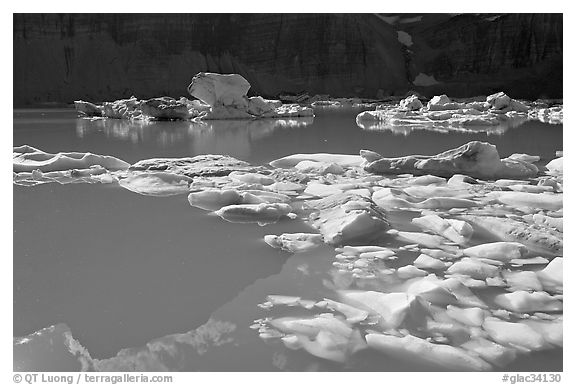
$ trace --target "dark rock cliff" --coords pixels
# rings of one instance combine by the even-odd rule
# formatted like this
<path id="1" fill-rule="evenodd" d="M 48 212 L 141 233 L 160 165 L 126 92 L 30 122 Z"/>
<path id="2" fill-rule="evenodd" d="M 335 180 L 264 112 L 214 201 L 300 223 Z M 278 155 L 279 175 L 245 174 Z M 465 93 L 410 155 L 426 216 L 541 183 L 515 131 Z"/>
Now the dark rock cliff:
<path id="1" fill-rule="evenodd" d="M 515 97 L 562 97 L 562 15 L 536 15 L 524 14 L 504 15 L 492 20 L 476 15 L 451 16 L 435 14 L 425 15 L 415 22 L 388 23 L 378 15 L 364 14 L 156 14 L 14 14 L 14 106 L 54 102 L 70 102 L 77 98 L 98 101 L 134 96 L 142 98 L 164 95 L 178 97 L 186 94 L 186 87 L 194 74 L 203 71 L 242 74 L 252 85 L 252 93 L 271 97 L 283 92 L 327 93 L 336 96 L 376 97 L 377 93 L 400 95 L 413 88 L 425 94 L 445 92 L 459 96 L 489 92 L 493 89 L 503 89 Z M 415 87 L 412 82 L 418 73 L 433 75 L 441 84 L 428 87 Z M 411 34 L 414 44 L 408 48 L 398 41 L 398 29 Z"/>

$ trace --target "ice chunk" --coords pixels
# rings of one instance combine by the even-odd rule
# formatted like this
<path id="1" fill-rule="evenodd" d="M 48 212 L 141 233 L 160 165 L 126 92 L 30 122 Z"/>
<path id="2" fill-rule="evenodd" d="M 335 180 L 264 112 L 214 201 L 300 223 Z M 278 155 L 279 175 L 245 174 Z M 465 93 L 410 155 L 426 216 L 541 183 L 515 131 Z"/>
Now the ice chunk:
<path id="1" fill-rule="evenodd" d="M 561 311 L 563 308 L 562 302 L 551 296 L 545 292 L 529 292 L 520 290 L 512 293 L 499 294 L 494 298 L 494 302 L 498 305 L 507 310 L 525 313 L 525 312 L 546 311 Z"/>
<path id="2" fill-rule="evenodd" d="M 465 308 L 461 308 L 451 305 L 447 305 L 447 313 L 451 318 L 464 324 L 470 326 L 481 327 L 484 321 L 484 320 L 488 313 L 486 310 L 476 307 Z"/>
<path id="3" fill-rule="evenodd" d="M 516 192 L 517 191 L 504 191 L 500 192 L 495 192 L 490 194 L 502 203 L 515 207 L 527 207 L 544 209 L 549 210 L 557 210 L 563 208 L 563 194 L 559 193 L 554 194 L 544 193 Z"/>
<path id="4" fill-rule="evenodd" d="M 423 107 L 422 103 L 421 102 L 416 95 L 412 95 L 404 99 L 399 102 L 399 108 L 402 109 L 410 111 L 417 110 L 418 110 Z"/>
<path id="5" fill-rule="evenodd" d="M 457 371 L 485 371 L 491 369 L 491 365 L 479 358 L 475 355 L 469 354 L 464 350 L 460 348 L 447 345 L 434 344 L 423 339 L 410 335 L 400 337 L 389 335 L 370 333 L 366 335 L 366 341 L 369 347 L 387 354 L 394 358 L 401 357 L 413 363 L 419 362 L 433 365 L 440 368 Z"/>
<path id="6" fill-rule="evenodd" d="M 543 336 L 546 341 L 553 345 L 561 347 L 563 346 L 563 320 L 560 316 L 558 320 L 550 321 L 543 321 L 531 319 L 519 321 L 519 322 L 528 326 L 532 329 L 539 333 Z"/>
<path id="7" fill-rule="evenodd" d="M 512 291 L 520 290 L 524 290 L 528 291 L 532 290 L 537 291 L 542 291 L 543 289 L 542 285 L 540 282 L 536 273 L 532 271 L 511 271 L 505 272 L 503 274 L 507 284 Z"/>
<path id="8" fill-rule="evenodd" d="M 533 214 L 531 217 L 532 221 L 533 221 L 538 224 L 555 228 L 561 231 L 563 231 L 563 217 L 555 218 L 556 217 L 551 217 L 543 214 L 537 213 L 538 214 Z"/>
<path id="9" fill-rule="evenodd" d="M 287 317 L 271 320 L 270 324 L 285 333 L 294 333 L 282 339 L 287 347 L 294 349 L 302 348 L 311 354 L 315 356 L 339 362 L 344 362 L 352 354 L 366 347 L 366 344 L 360 335 L 359 331 L 351 328 L 347 323 L 342 321 L 330 314 L 322 314 L 313 318 L 307 319 Z"/>
<path id="10" fill-rule="evenodd" d="M 188 200 L 190 205 L 211 211 L 219 209 L 225 206 L 239 204 L 243 203 L 243 195 L 236 190 L 222 189 L 224 190 L 216 189 L 207 189 L 202 191 L 193 192 L 188 195 Z"/>
<path id="11" fill-rule="evenodd" d="M 163 171 L 171 173 L 183 175 L 194 178 L 200 176 L 225 176 L 234 171 L 251 172 L 256 171 L 260 168 L 251 166 L 246 162 L 234 158 L 226 155 L 199 155 L 194 157 L 180 158 L 157 158 L 142 160 L 130 166 L 129 170 L 134 171 Z"/>
<path id="12" fill-rule="evenodd" d="M 413 263 L 416 268 L 430 270 L 443 270 L 447 267 L 446 263 L 439 260 L 431 257 L 425 254 L 420 254 L 419 256 Z"/>
<path id="13" fill-rule="evenodd" d="M 523 244 L 516 242 L 493 242 L 479 245 L 464 249 L 463 254 L 469 257 L 477 258 L 490 259 L 507 262 L 513 259 L 518 259 L 523 258 L 528 254 L 528 249 Z"/>
<path id="14" fill-rule="evenodd" d="M 322 308 L 328 308 L 334 311 L 338 311 L 346 317 L 346 321 L 352 324 L 357 323 L 363 321 L 367 318 L 369 314 L 368 312 L 349 305 L 328 299 L 324 297 L 324 300 L 316 304 L 317 307 Z"/>
<path id="15" fill-rule="evenodd" d="M 201 72 L 194 76 L 188 88 L 188 92 L 193 96 L 201 100 L 211 106 L 221 105 L 228 106 L 238 106 L 247 108 L 247 104 L 246 94 L 251 86 L 246 79 L 237 74 L 221 74 Z"/>
<path id="16" fill-rule="evenodd" d="M 131 173 L 125 178 L 119 180 L 119 185 L 133 192 L 144 195 L 159 196 L 170 196 L 188 193 L 189 189 L 189 183 L 193 180 L 190 178 L 185 176 L 163 172 L 147 172 L 143 173 Z"/>
<path id="17" fill-rule="evenodd" d="M 560 157 L 549 162 L 546 166 L 547 169 L 551 172 L 555 174 L 563 174 L 563 157 Z"/>
<path id="18" fill-rule="evenodd" d="M 288 234 L 286 233 L 279 236 L 273 235 L 266 235 L 264 238 L 265 242 L 272 247 L 281 249 L 290 252 L 298 253 L 299 252 L 305 252 L 313 249 L 319 246 L 323 241 L 322 235 L 318 234 L 300 233 Z"/>
<path id="19" fill-rule="evenodd" d="M 232 171 L 228 176 L 233 180 L 243 183 L 252 184 L 260 184 L 265 186 L 270 185 L 276 181 L 268 176 L 256 173 L 243 172 L 237 171 Z"/>
<path id="20" fill-rule="evenodd" d="M 446 245 L 446 239 L 440 236 L 423 233 L 416 232 L 394 231 L 392 234 L 399 240 L 408 243 L 415 243 L 422 246 L 430 248 L 437 248 L 449 250 L 458 250 L 455 247 Z"/>
<path id="21" fill-rule="evenodd" d="M 533 351 L 543 350 L 549 346 L 542 334 L 536 331 L 527 325 L 522 323 L 507 322 L 493 317 L 487 317 L 484 322 L 483 327 L 492 339 L 506 346 L 519 347 Z"/>
<path id="22" fill-rule="evenodd" d="M 517 354 L 515 349 L 503 346 L 487 339 L 479 337 L 470 340 L 461 345 L 461 347 L 476 354 L 481 358 L 494 365 L 500 367 L 505 367 L 516 359 Z"/>
<path id="23" fill-rule="evenodd" d="M 388 228 L 388 223 L 385 218 L 383 213 L 370 199 L 349 193 L 341 193 L 308 203 L 309 207 L 317 211 L 310 215 L 309 220 L 314 227 L 318 229 L 323 236 L 325 242 L 332 244 L 340 244 L 362 239 L 369 240 L 380 234 Z M 346 210 L 347 205 L 353 202 L 358 203 L 355 208 Z"/>
<path id="24" fill-rule="evenodd" d="M 473 141 L 454 149 L 432 156 L 413 155 L 397 158 L 382 158 L 370 161 L 366 159 L 364 169 L 369 172 L 383 174 L 401 174 L 406 173 L 419 174 L 430 174 L 445 177 L 450 177 L 455 174 L 462 174 L 484 179 L 511 178 L 523 179 L 537 176 L 538 168 L 531 164 L 519 160 L 501 159 L 495 146 L 486 142 Z"/>
<path id="25" fill-rule="evenodd" d="M 161 98 L 155 98 L 141 101 L 139 106 L 142 114 L 157 120 L 187 120 L 191 115 L 189 111 L 188 106 L 185 102 L 180 101 L 167 97 L 163 97 Z"/>
<path id="26" fill-rule="evenodd" d="M 80 100 L 76 101 L 74 101 L 74 105 L 76 110 L 80 115 L 90 117 L 101 117 L 102 115 L 102 106 L 98 106 L 92 103 Z"/>
<path id="27" fill-rule="evenodd" d="M 452 219 L 444 219 L 436 215 L 428 215 L 421 217 L 412 219 L 413 223 L 425 230 L 429 230 L 450 240 L 461 245 L 467 243 L 473 233 L 473 227 L 466 222 Z"/>
<path id="28" fill-rule="evenodd" d="M 343 302 L 351 306 L 365 310 L 379 317 L 378 322 L 381 327 L 385 329 L 392 328 L 397 328 L 406 323 L 411 324 L 421 324 L 427 314 L 427 311 L 414 295 L 403 293 L 385 293 L 374 291 L 354 291 L 340 291 L 339 294 Z"/>
<path id="29" fill-rule="evenodd" d="M 109 170 L 121 170 L 129 168 L 129 164 L 117 158 L 110 156 L 98 155 L 90 153 L 74 152 L 47 153 L 43 151 L 27 145 L 13 147 L 13 172 L 19 173 L 22 172 L 31 172 L 35 170 L 39 170 L 43 172 L 68 170 L 75 169 L 86 169 L 92 166 L 98 165 Z"/>
<path id="30" fill-rule="evenodd" d="M 425 271 L 420 269 L 413 265 L 407 265 L 397 269 L 396 272 L 397 276 L 402 279 L 407 279 L 417 277 L 422 277 L 427 275 L 429 274 Z"/>
<path id="31" fill-rule="evenodd" d="M 543 286 L 546 290 L 550 290 L 556 292 L 563 292 L 563 258 L 558 257 L 550 261 L 548 265 L 542 270 L 536 273 L 539 279 Z"/>
<path id="32" fill-rule="evenodd" d="M 449 274 L 456 274 L 468 276 L 475 279 L 485 280 L 486 278 L 498 276 L 500 271 L 499 267 L 486 263 L 474 258 L 464 258 L 456 262 L 445 271 Z"/>
<path id="33" fill-rule="evenodd" d="M 271 166 L 279 168 L 289 168 L 294 167 L 302 161 L 312 161 L 326 163 L 334 163 L 346 168 L 349 167 L 357 167 L 361 166 L 364 160 L 361 156 L 357 155 L 333 154 L 321 153 L 317 153 L 313 154 L 296 154 L 284 157 L 273 161 L 269 163 Z"/>
<path id="34" fill-rule="evenodd" d="M 308 173 L 314 173 L 322 175 L 329 174 L 334 174 L 338 175 L 344 173 L 344 168 L 336 163 L 320 162 L 316 161 L 304 160 L 295 165 L 295 168 L 301 172 Z"/>
<path id="35" fill-rule="evenodd" d="M 563 252 L 563 242 L 561 236 L 556 232 L 551 232 L 545 229 L 540 229 L 510 218 L 486 216 L 481 216 L 463 215 L 462 218 L 473 225 L 476 232 L 480 231 L 501 241 L 516 242 L 524 244 L 532 253 L 548 256 L 561 256 Z"/>
<path id="36" fill-rule="evenodd" d="M 236 222 L 243 223 L 247 222 L 270 223 L 276 222 L 282 217 L 287 215 L 292 212 L 292 208 L 290 205 L 283 203 L 262 203 L 260 204 L 242 204 L 225 206 L 215 212 L 215 214 L 230 222 Z"/>
<path id="37" fill-rule="evenodd" d="M 540 156 L 535 155 L 521 154 L 516 153 L 509 156 L 508 159 L 516 159 L 521 160 L 525 162 L 532 163 L 538 162 L 540 160 Z"/>

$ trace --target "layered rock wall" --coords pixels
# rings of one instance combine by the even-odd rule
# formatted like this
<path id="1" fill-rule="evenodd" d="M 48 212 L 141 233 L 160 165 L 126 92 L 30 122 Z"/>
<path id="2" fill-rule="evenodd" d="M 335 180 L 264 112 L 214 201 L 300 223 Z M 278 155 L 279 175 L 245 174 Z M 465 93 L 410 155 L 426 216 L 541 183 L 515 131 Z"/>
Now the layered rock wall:
<path id="1" fill-rule="evenodd" d="M 441 85 L 430 87 L 430 95 L 439 93 L 437 87 L 452 87 L 465 94 L 469 89 L 478 93 L 490 93 L 482 88 L 487 77 L 493 80 L 489 86 L 504 90 L 513 97 L 537 97 L 535 86 L 526 86 L 526 79 L 548 75 L 546 97 L 561 97 L 562 15 L 507 15 L 491 22 L 475 16 L 445 17 L 437 20 L 427 15 L 421 23 L 396 25 L 388 23 L 377 15 L 360 14 L 14 14 L 14 104 L 18 106 L 55 102 L 69 103 L 77 99 L 104 101 L 135 95 L 141 99 L 165 95 L 184 96 L 191 77 L 198 72 L 239 73 L 252 83 L 252 94 L 274 97 L 281 92 L 305 92 L 343 96 L 374 97 L 378 94 L 398 95 L 415 88 L 411 81 L 420 72 L 436 76 Z M 410 54 L 398 39 L 397 30 L 409 28 L 414 43 Z M 507 70 L 519 73 L 510 83 Z M 517 87 L 521 96 L 513 91 Z"/>

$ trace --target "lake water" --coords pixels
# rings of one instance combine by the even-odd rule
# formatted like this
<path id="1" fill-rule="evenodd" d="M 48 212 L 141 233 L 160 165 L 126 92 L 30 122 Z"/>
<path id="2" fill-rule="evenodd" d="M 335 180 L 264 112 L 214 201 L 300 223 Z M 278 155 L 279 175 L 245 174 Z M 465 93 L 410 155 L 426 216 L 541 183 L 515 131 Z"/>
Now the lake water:
<path id="1" fill-rule="evenodd" d="M 263 235 L 312 231 L 302 221 L 283 221 L 263 227 L 253 224 L 232 224 L 189 205 L 185 195 L 162 198 L 140 196 L 116 185 L 51 183 L 32 187 L 14 186 L 14 336 L 24 336 L 51 325 L 63 323 L 95 359 L 107 359 L 128 348 L 109 368 L 124 368 L 129 365 L 136 370 L 228 371 L 323 370 L 406 371 L 431 370 L 369 351 L 361 352 L 344 364 L 337 364 L 314 357 L 305 352 L 286 349 L 279 341 L 264 341 L 249 326 L 257 319 L 267 317 L 268 313 L 256 306 L 270 294 L 289 295 L 312 299 L 332 298 L 339 279 L 331 271 L 334 254 L 333 247 L 323 246 L 308 253 L 292 254 L 271 248 L 263 242 Z M 125 121 L 78 119 L 74 110 L 15 110 L 13 140 L 15 146 L 27 144 L 48 152 L 77 151 L 116 156 L 130 163 L 153 157 L 183 157 L 201 154 L 227 154 L 254 164 L 263 164 L 288 154 L 322 152 L 357 154 L 360 149 L 369 149 L 387 156 L 436 153 L 459 146 L 471 140 L 487 141 L 496 145 L 502 158 L 516 152 L 539 155 L 543 164 L 554 158 L 556 150 L 562 150 L 562 127 L 533 121 L 492 134 L 482 133 L 446 133 L 418 130 L 405 135 L 389 131 L 364 131 L 356 125 L 355 117 L 359 110 L 318 110 L 315 119 L 269 120 L 245 122 L 158 122 L 142 124 Z M 558 349 L 524 356 L 505 370 L 556 371 L 562 369 L 562 351 Z M 14 367 L 38 370 L 78 370 L 79 366 L 64 360 L 56 366 L 54 358 L 31 354 L 26 361 L 16 354 Z"/>

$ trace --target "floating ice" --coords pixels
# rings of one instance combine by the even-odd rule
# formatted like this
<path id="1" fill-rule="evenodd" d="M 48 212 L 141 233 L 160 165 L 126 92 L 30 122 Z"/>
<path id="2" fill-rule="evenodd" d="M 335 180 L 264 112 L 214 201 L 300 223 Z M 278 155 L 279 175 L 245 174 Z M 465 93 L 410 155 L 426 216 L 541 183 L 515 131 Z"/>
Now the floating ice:
<path id="1" fill-rule="evenodd" d="M 509 290 L 514 291 L 520 290 L 525 291 L 542 291 L 543 289 L 542 285 L 539 280 L 537 274 L 533 271 L 510 271 L 506 272 L 503 272 L 503 275 L 509 288 Z"/>
<path id="2" fill-rule="evenodd" d="M 554 292 L 563 292 L 563 258 L 558 257 L 550 261 L 546 267 L 536 273 L 540 281 L 545 289 Z"/>
<path id="3" fill-rule="evenodd" d="M 132 173 L 119 180 L 119 185 L 133 192 L 144 195 L 159 196 L 170 196 L 188 193 L 189 189 L 189 184 L 192 179 L 186 176 L 162 172 L 145 172 L 141 173 Z"/>
<path id="4" fill-rule="evenodd" d="M 370 347 L 376 350 L 381 351 L 393 357 L 401 357 L 412 362 L 419 362 L 433 365 L 440 368 L 457 371 L 484 371 L 492 369 L 491 365 L 474 355 L 468 353 L 464 350 L 460 348 L 447 345 L 435 344 L 423 339 L 410 335 L 400 337 L 389 335 L 370 333 L 366 335 L 366 341 Z"/>
<path id="5" fill-rule="evenodd" d="M 313 173 L 322 175 L 329 174 L 340 174 L 344 173 L 343 167 L 336 163 L 321 162 L 315 161 L 305 160 L 300 162 L 294 166 L 298 171 L 306 173 Z"/>
<path id="6" fill-rule="evenodd" d="M 362 338 L 358 330 L 353 329 L 345 322 L 328 313 L 315 316 L 314 318 L 299 318 L 287 317 L 274 319 L 269 323 L 274 327 L 288 335 L 282 338 L 285 346 L 291 349 L 298 349 L 302 348 L 312 355 L 322 358 L 338 362 L 343 362 L 352 354 L 366 347 L 366 343 Z"/>
<path id="7" fill-rule="evenodd" d="M 267 235 L 263 238 L 267 244 L 274 248 L 279 248 L 286 251 L 295 253 L 308 251 L 317 247 L 324 242 L 321 234 L 316 234 L 302 233 L 286 234 L 286 233 L 279 236 L 273 235 Z"/>
<path id="8" fill-rule="evenodd" d="M 62 152 L 54 154 L 48 153 L 27 145 L 13 147 L 13 171 L 17 173 L 24 172 L 31 172 L 35 170 L 39 170 L 43 172 L 71 170 L 72 169 L 86 169 L 98 165 L 109 170 L 122 170 L 128 168 L 129 164 L 117 158 L 110 156 L 98 155 L 90 153 L 74 152 Z"/>
<path id="9" fill-rule="evenodd" d="M 536 177 L 539 168 L 531 164 L 520 160 L 501 159 L 495 146 L 485 142 L 473 141 L 454 149 L 432 156 L 413 155 L 397 158 L 382 158 L 376 159 L 372 156 L 366 159 L 365 170 L 369 172 L 381 174 L 400 174 L 405 173 L 420 174 L 429 174 L 446 177 L 450 177 L 455 174 L 462 174 L 485 179 L 510 178 L 525 178 Z"/>
<path id="10" fill-rule="evenodd" d="M 317 303 L 316 302 L 316 306 L 320 308 L 327 308 L 341 313 L 346 317 L 346 321 L 352 324 L 357 323 L 363 321 L 367 318 L 369 314 L 368 312 L 349 305 L 328 299 L 324 298 L 324 300 Z"/>
<path id="11" fill-rule="evenodd" d="M 562 302 L 545 292 L 529 292 L 520 290 L 512 293 L 499 294 L 494 298 L 494 302 L 498 305 L 507 310 L 525 313 L 525 312 L 548 311 L 561 311 L 563 308 Z"/>
<path id="12" fill-rule="evenodd" d="M 527 249 L 533 253 L 548 256 L 561 256 L 563 252 L 563 241 L 560 233 L 530 226 L 522 222 L 509 218 L 500 217 L 463 215 L 461 218 L 472 224 L 476 232 L 481 232 L 488 236 L 495 238 L 501 241 L 522 243 Z"/>
<path id="13" fill-rule="evenodd" d="M 487 243 L 467 248 L 463 250 L 463 254 L 469 257 L 477 258 L 490 259 L 507 262 L 513 259 L 518 259 L 523 258 L 528 254 L 528 249 L 523 244 L 516 242 L 495 242 L 491 243 Z"/>
<path id="14" fill-rule="evenodd" d="M 378 324 L 384 329 L 397 328 L 406 323 L 416 325 L 424 322 L 427 311 L 414 295 L 403 293 L 385 293 L 374 291 L 340 291 L 339 294 L 342 301 L 351 306 L 365 310 L 378 317 Z"/>
<path id="15" fill-rule="evenodd" d="M 448 264 L 437 259 L 431 257 L 425 254 L 420 254 L 417 258 L 413 263 L 416 268 L 428 270 L 445 270 Z"/>
<path id="16" fill-rule="evenodd" d="M 290 205 L 283 203 L 263 203 L 259 204 L 242 204 L 225 206 L 214 213 L 229 222 L 243 223 L 250 222 L 255 222 L 264 224 L 276 222 L 282 217 L 287 215 L 292 212 L 292 208 Z"/>
<path id="17" fill-rule="evenodd" d="M 479 259 L 466 257 L 456 262 L 445 271 L 449 274 L 457 274 L 461 275 L 468 276 L 474 279 L 485 280 L 486 278 L 498 276 L 500 271 L 499 267 L 483 262 Z"/>
<path id="18" fill-rule="evenodd" d="M 523 348 L 529 351 L 537 351 L 550 347 L 542 334 L 525 324 L 516 322 L 508 322 L 492 317 L 487 317 L 484 322 L 483 327 L 492 339 L 506 346 L 518 347 Z"/>
<path id="19" fill-rule="evenodd" d="M 402 279 L 407 279 L 417 277 L 422 277 L 428 275 L 428 273 L 424 270 L 422 270 L 417 267 L 413 265 L 407 265 L 397 269 L 396 272 L 397 276 Z"/>
<path id="20" fill-rule="evenodd" d="M 499 192 L 494 192 L 489 195 L 494 197 L 500 202 L 513 207 L 526 207 L 543 209 L 548 210 L 557 210 L 563 208 L 563 194 L 538 193 L 507 191 L 503 191 Z"/>
<path id="21" fill-rule="evenodd" d="M 355 194 L 347 193 L 341 193 L 308 203 L 309 207 L 317 211 L 310 214 L 309 220 L 312 225 L 320 231 L 324 238 L 324 241 L 331 244 L 337 244 L 348 243 L 356 240 L 369 240 L 387 230 L 389 225 L 385 218 L 384 213 L 369 199 Z M 354 208 L 349 207 L 350 202 L 354 204 Z"/>
<path id="22" fill-rule="evenodd" d="M 224 176 L 228 175 L 234 171 L 245 172 L 253 172 L 259 170 L 259 167 L 254 167 L 245 162 L 226 155 L 199 155 L 194 157 L 178 158 L 157 158 L 142 160 L 137 162 L 128 168 L 132 171 L 164 171 L 170 173 L 188 176 L 192 178 L 200 176 Z"/>
<path id="23" fill-rule="evenodd" d="M 357 167 L 361 166 L 364 160 L 361 156 L 357 155 L 335 154 L 318 153 L 314 154 L 294 154 L 273 161 L 269 163 L 271 166 L 279 168 L 290 168 L 295 166 L 304 161 L 309 161 L 325 163 L 335 163 L 345 168 L 350 167 Z"/>
<path id="24" fill-rule="evenodd" d="M 546 168 L 551 172 L 557 174 L 563 174 L 563 157 L 561 157 L 550 161 L 547 165 L 546 163 Z"/>
<path id="25" fill-rule="evenodd" d="M 479 327 L 483 324 L 484 320 L 488 313 L 485 309 L 480 308 L 476 307 L 465 308 L 461 308 L 452 305 L 448 305 L 446 309 L 447 315 L 457 321 L 469 326 Z"/>
<path id="26" fill-rule="evenodd" d="M 515 349 L 503 346 L 487 339 L 479 337 L 480 338 L 475 338 L 462 344 L 461 347 L 476 354 L 486 361 L 498 367 L 504 367 L 516 359 L 517 354 Z"/>
<path id="27" fill-rule="evenodd" d="M 429 230 L 450 240 L 461 245 L 466 244 L 473 234 L 473 229 L 471 225 L 463 221 L 452 219 L 444 219 L 436 215 L 426 215 L 426 216 L 412 219 L 412 223 L 413 223 L 425 230 Z"/>

